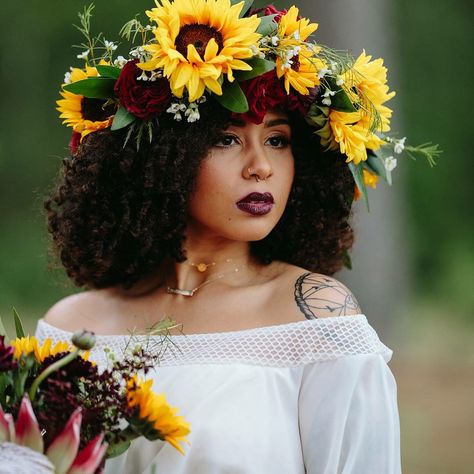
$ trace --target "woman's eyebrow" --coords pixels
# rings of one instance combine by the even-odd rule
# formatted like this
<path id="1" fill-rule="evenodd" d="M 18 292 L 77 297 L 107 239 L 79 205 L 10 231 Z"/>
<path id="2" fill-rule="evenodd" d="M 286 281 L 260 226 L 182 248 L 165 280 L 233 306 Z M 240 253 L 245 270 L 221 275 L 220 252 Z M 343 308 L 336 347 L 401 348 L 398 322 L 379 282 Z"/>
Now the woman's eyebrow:
<path id="1" fill-rule="evenodd" d="M 265 122 L 264 127 L 267 128 L 279 125 L 288 125 L 289 127 L 289 120 L 285 118 L 280 118 L 271 120 Z"/>

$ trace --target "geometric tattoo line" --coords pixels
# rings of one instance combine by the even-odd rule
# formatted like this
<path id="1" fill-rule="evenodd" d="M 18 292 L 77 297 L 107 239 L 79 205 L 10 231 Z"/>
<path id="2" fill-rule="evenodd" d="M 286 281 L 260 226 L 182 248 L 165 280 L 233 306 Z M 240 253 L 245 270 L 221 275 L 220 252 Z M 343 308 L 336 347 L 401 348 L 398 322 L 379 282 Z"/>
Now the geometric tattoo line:
<path id="1" fill-rule="evenodd" d="M 308 272 L 302 275 L 296 280 L 294 293 L 296 304 L 307 319 L 318 319 L 318 314 L 331 315 L 344 315 L 349 311 L 360 313 L 360 308 L 353 294 L 345 287 L 336 280 L 332 278 Z"/>

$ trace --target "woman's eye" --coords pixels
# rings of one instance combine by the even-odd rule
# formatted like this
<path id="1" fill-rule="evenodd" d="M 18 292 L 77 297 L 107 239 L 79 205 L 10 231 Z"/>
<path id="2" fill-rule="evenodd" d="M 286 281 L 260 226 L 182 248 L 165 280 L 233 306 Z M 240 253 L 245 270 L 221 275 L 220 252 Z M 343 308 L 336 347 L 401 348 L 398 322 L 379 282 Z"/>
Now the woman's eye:
<path id="1" fill-rule="evenodd" d="M 234 145 L 237 143 L 237 139 L 238 138 L 233 135 L 223 135 L 214 145 L 214 146 L 219 147 L 229 147 Z"/>
<path id="2" fill-rule="evenodd" d="M 279 148 L 283 148 L 289 145 L 290 144 L 290 140 L 285 136 L 274 136 L 267 139 L 267 142 L 270 146 Z"/>

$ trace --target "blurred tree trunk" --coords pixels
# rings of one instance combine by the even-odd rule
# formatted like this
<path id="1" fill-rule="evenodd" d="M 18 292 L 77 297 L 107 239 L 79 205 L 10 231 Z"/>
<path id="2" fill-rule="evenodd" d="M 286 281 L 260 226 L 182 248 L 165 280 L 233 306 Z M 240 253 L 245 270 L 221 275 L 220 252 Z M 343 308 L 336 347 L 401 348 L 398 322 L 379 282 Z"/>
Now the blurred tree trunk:
<path id="1" fill-rule="evenodd" d="M 382 333 L 388 333 L 394 316 L 398 316 L 407 302 L 410 277 L 407 250 L 410 246 L 403 214 L 403 198 L 402 174 L 398 168 L 394 173 L 395 184 L 391 188 L 380 180 L 377 190 L 369 190 L 370 212 L 368 212 L 362 202 L 356 204 L 353 218 L 356 240 L 352 257 L 354 270 L 350 271 L 344 270 L 337 276 L 354 292 L 364 312 L 376 328 Z M 301 0 L 301 13 L 320 24 L 316 35 L 317 41 L 337 49 L 350 50 L 355 57 L 364 49 L 375 58 L 383 57 L 389 69 L 389 78 L 391 89 L 397 90 L 396 69 L 397 62 L 395 45 L 396 37 L 396 24 L 393 10 L 396 6 L 395 2 L 387 0 Z M 389 105 L 396 110 L 400 108 L 394 97 Z M 398 129 L 397 125 L 393 122 L 393 129 Z"/>

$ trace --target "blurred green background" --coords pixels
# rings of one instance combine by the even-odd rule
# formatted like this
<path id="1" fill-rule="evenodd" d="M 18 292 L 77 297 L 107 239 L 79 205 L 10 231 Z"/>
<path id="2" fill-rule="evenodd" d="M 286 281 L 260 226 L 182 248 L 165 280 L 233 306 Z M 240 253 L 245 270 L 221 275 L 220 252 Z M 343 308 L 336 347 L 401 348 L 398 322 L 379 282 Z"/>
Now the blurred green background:
<path id="1" fill-rule="evenodd" d="M 404 472 L 411 474 L 467 474 L 473 467 L 471 448 L 474 437 L 474 300 L 473 282 L 474 254 L 472 212 L 473 199 L 471 149 L 472 126 L 469 114 L 473 109 L 472 94 L 468 86 L 472 83 L 473 63 L 468 54 L 474 44 L 471 1 L 465 0 L 391 0 L 333 0 L 340 9 L 356 4 L 360 17 L 378 14 L 381 30 L 390 31 L 391 39 L 388 66 L 395 65 L 393 88 L 399 93 L 393 103 L 397 120 L 395 128 L 413 144 L 431 141 L 439 143 L 444 152 L 433 170 L 420 159 L 414 163 L 404 160 L 394 176 L 399 184 L 392 189 L 402 212 L 384 219 L 399 219 L 402 231 L 398 237 L 395 258 L 407 262 L 409 291 L 402 294 L 390 308 L 391 325 L 380 327 L 381 338 L 395 351 L 391 366 L 398 381 Z M 37 319 L 59 298 L 79 290 L 71 285 L 60 268 L 47 269 L 54 262 L 48 254 L 49 243 L 42 208 L 43 198 L 54 182 L 62 157 L 66 154 L 70 130 L 60 125 L 55 105 L 63 75 L 70 65 L 80 66 L 70 45 L 80 42 L 80 34 L 70 25 L 77 22 L 76 12 L 89 2 L 74 0 L 30 0 L 26 6 L 7 0 L 0 4 L 2 23 L 0 31 L 0 207 L 2 227 L 0 234 L 0 315 L 7 320 L 14 305 L 32 332 Z M 151 0 L 97 1 L 93 25 L 110 40 L 117 40 L 119 27 L 135 14 L 152 6 Z M 333 22 L 319 27 L 323 40 L 336 32 L 341 38 L 357 24 Z M 308 0 L 299 3 L 318 22 L 317 8 L 324 13 L 325 1 L 313 3 Z M 372 291 L 369 279 L 358 273 L 357 265 L 351 273 L 362 282 L 357 290 L 360 295 Z M 384 13 L 376 12 L 381 3 L 385 3 Z M 375 54 L 380 54 L 380 44 L 374 44 Z M 377 200 L 377 191 L 371 191 L 371 200 Z"/>

